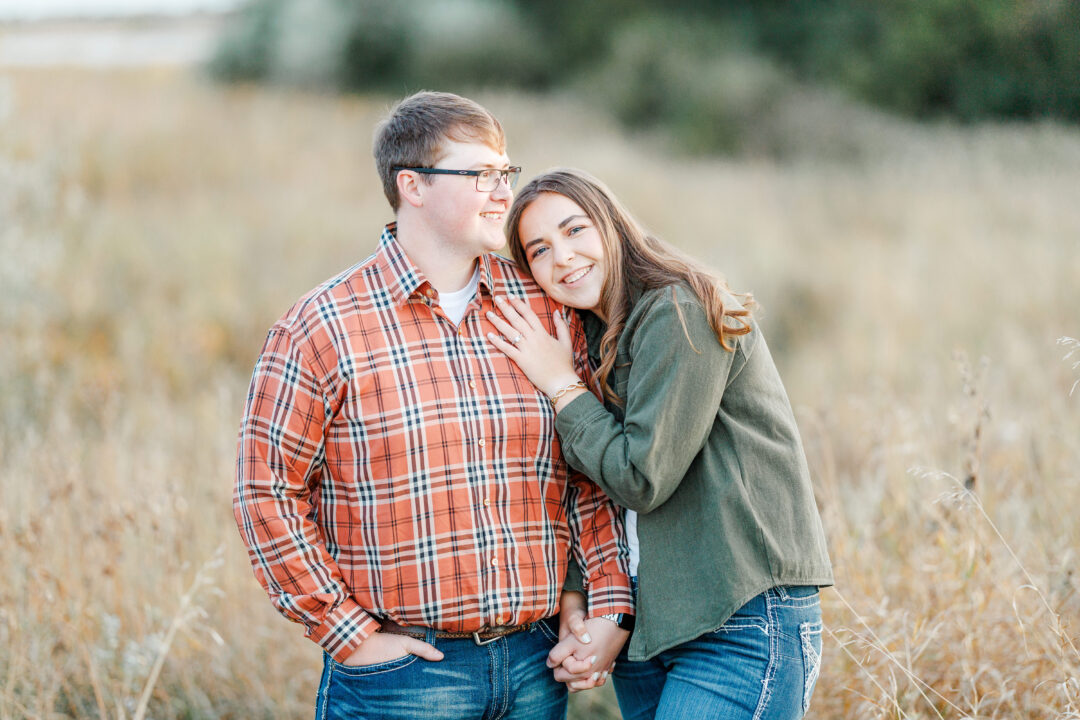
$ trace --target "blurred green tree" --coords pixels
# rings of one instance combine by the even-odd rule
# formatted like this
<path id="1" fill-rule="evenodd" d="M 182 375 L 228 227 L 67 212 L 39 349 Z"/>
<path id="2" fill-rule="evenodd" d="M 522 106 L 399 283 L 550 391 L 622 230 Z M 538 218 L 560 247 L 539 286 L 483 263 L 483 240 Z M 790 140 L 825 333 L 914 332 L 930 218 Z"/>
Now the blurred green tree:
<path id="1" fill-rule="evenodd" d="M 857 97 L 904 114 L 918 117 L 949 116 L 968 121 L 986 118 L 1080 120 L 1080 3 L 1073 0 L 926 0 L 914 3 L 903 0 L 863 3 L 852 0 L 763 0 L 753 6 L 759 48 L 784 62 L 799 78 L 839 85 Z"/>
<path id="2" fill-rule="evenodd" d="M 350 90 L 377 90 L 399 94 L 427 87 L 450 89 L 480 86 L 545 86 L 551 74 L 540 51 L 538 39 L 513 6 L 489 0 L 413 0 L 409 4 L 390 0 L 255 0 L 244 5 L 229 23 L 208 68 L 213 75 L 227 81 L 246 80 L 269 81 Z"/>
<path id="3" fill-rule="evenodd" d="M 809 84 L 840 88 L 853 98 L 917 118 L 950 117 L 969 122 L 984 118 L 1080 120 L 1080 0 L 880 0 L 762 0 L 746 4 L 731 0 L 667 0 L 662 14 L 646 0 L 593 0 L 585 4 L 568 0 L 411 0 L 254 0 L 239 10 L 210 67 L 219 78 L 279 81 L 400 94 L 425 87 L 458 90 L 495 86 L 540 89 L 566 85 L 585 89 L 632 127 L 673 127 L 688 149 L 729 150 L 745 145 L 740 138 L 773 107 Z"/>

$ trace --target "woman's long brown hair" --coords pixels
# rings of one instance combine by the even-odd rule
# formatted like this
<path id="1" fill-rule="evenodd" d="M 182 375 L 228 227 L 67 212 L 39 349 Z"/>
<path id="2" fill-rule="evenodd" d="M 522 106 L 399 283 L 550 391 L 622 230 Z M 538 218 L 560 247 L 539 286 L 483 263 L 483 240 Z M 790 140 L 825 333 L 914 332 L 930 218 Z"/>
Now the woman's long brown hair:
<path id="1" fill-rule="evenodd" d="M 521 217 L 526 208 L 543 193 L 561 194 L 581 207 L 599 231 L 604 249 L 607 273 L 599 304 L 608 324 L 599 347 L 600 363 L 596 377 L 607 399 L 622 404 L 607 382 L 615 363 L 617 342 L 632 307 L 630 284 L 635 281 L 646 290 L 684 284 L 699 298 L 718 341 L 729 353 L 735 349 L 728 339 L 751 332 L 749 319 L 753 301 L 751 294 L 740 294 L 744 306 L 732 310 L 724 306 L 724 292 L 731 292 L 723 281 L 702 269 L 696 262 L 669 244 L 648 234 L 602 182 L 581 170 L 561 168 L 549 171 L 531 180 L 518 194 L 510 210 L 506 227 L 510 250 L 518 268 L 531 275 L 519 232 Z M 696 352 L 680 307 L 675 306 L 686 337 Z"/>

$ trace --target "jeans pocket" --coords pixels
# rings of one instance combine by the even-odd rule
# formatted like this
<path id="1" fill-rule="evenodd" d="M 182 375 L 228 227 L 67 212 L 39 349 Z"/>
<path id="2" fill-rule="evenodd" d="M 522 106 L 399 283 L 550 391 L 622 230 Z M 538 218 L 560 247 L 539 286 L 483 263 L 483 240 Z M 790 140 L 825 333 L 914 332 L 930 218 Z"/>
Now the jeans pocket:
<path id="1" fill-rule="evenodd" d="M 720 635 L 750 630 L 756 631 L 768 637 L 769 633 L 768 621 L 763 618 L 747 617 L 731 617 L 724 624 L 712 631 L 712 635 Z"/>
<path id="2" fill-rule="evenodd" d="M 554 645 L 559 643 L 557 619 L 555 615 L 551 618 L 546 618 L 535 623 L 534 627 L 538 629 L 540 633 L 550 641 Z M 556 622 L 554 630 L 552 627 L 552 622 Z"/>
<path id="3" fill-rule="evenodd" d="M 773 589 L 778 597 L 781 605 L 785 607 L 796 608 L 811 608 L 820 604 L 820 599 L 819 588 L 816 586 L 779 586 Z"/>
<path id="4" fill-rule="evenodd" d="M 811 698 L 820 670 L 822 643 L 822 624 L 818 622 L 804 622 L 799 625 L 799 633 L 802 649 L 804 675 L 803 698 L 803 714 L 808 710 Z"/>
<path id="5" fill-rule="evenodd" d="M 411 654 L 374 664 L 356 666 L 343 664 L 331 658 L 330 660 L 334 673 L 354 678 L 395 671 L 404 668 L 417 660 L 418 656 Z"/>

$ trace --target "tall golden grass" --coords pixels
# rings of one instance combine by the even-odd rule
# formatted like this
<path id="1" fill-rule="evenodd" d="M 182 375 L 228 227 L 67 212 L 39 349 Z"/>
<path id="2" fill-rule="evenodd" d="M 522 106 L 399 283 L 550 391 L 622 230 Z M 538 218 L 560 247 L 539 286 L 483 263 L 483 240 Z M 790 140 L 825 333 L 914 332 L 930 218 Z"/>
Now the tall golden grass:
<path id="1" fill-rule="evenodd" d="M 1076 346 L 1058 338 L 1080 336 L 1080 131 L 1055 126 L 919 127 L 837 105 L 811 105 L 790 119 L 803 147 L 780 164 L 766 158 L 712 159 L 672 156 L 657 137 L 627 137 L 581 100 L 500 94 L 480 96 L 503 120 L 527 176 L 553 165 L 579 165 L 606 179 L 650 228 L 722 271 L 736 289 L 753 291 L 799 418 L 835 563 L 837 588 L 823 592 L 826 657 L 809 718 L 1080 718 L 1080 592 L 1075 572 L 1080 541 L 1080 393 L 1074 393 Z M 308 718 L 320 668 L 319 650 L 273 611 L 251 574 L 230 509 L 236 432 L 251 367 L 267 327 L 299 294 L 370 252 L 388 213 L 370 159 L 371 130 L 387 101 L 239 87 L 226 90 L 169 70 L 107 74 L 51 70 L 0 73 L 0 568 L 0 718 Z M 572 698 L 574 717 L 617 717 L 608 689 Z M 828 151 L 838 137 L 863 149 L 844 161 Z"/>

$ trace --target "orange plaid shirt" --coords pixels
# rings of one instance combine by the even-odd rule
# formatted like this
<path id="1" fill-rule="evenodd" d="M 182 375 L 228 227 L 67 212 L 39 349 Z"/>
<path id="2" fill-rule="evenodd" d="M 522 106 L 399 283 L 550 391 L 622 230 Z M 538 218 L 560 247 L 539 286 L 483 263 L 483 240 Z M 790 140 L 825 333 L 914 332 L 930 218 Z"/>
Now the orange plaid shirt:
<path id="1" fill-rule="evenodd" d="M 633 612 L 625 544 L 616 509 L 594 484 L 569 468 L 561 457 L 551 405 L 523 373 L 485 338 L 494 329 L 485 316 L 495 294 L 525 298 L 551 331 L 551 315 L 558 306 L 506 259 L 493 255 L 482 256 L 478 291 L 457 328 L 441 311 L 435 290 L 406 256 L 389 224 L 374 255 L 307 294 L 272 327 L 254 370 L 240 434 L 234 512 L 256 574 L 281 614 L 306 626 L 308 635 L 340 662 L 387 618 L 399 623 L 461 632 L 534 621 L 556 614 L 570 549 L 585 572 L 591 613 Z M 580 328 L 574 327 L 576 345 L 585 347 Z"/>

